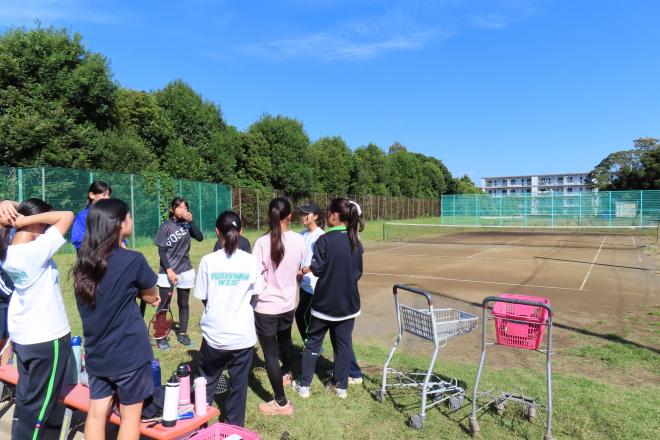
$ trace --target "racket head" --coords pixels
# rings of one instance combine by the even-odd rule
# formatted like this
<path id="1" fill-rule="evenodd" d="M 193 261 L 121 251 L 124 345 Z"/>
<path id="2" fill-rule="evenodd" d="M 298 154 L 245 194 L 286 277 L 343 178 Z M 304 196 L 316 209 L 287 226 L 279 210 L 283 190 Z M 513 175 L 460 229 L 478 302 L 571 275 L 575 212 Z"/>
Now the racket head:
<path id="1" fill-rule="evenodd" d="M 3 339 L 5 340 L 0 340 L 0 348 L 1 346 L 0 355 L 0 367 L 7 365 L 13 364 L 13 348 L 11 340 L 7 339 Z"/>
<path id="2" fill-rule="evenodd" d="M 166 338 L 171 330 L 174 322 L 172 312 L 168 309 L 163 309 L 155 314 L 152 318 L 149 325 L 149 334 L 152 339 L 157 340 Z"/>

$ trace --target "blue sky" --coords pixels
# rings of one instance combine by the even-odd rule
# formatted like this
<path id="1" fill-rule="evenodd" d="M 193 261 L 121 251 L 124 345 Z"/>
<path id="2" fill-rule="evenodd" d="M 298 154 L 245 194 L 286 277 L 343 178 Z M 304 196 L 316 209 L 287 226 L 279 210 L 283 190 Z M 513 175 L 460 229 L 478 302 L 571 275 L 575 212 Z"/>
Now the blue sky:
<path id="1" fill-rule="evenodd" d="M 341 135 L 353 148 L 373 141 L 385 149 L 396 139 L 411 150 L 441 158 L 454 174 L 466 173 L 476 181 L 486 175 L 588 171 L 611 151 L 628 148 L 634 138 L 660 135 L 660 2 L 652 0 L 440 0 L 384 1 L 332 0 L 234 1 L 190 0 L 170 1 L 0 0 L 0 27 L 33 26 L 36 18 L 44 25 L 64 26 L 82 34 L 87 47 L 109 57 L 116 80 L 124 86 L 145 90 L 158 89 L 177 77 L 186 81 L 206 98 L 219 104 L 228 122 L 244 130 L 263 113 L 282 114 L 300 119 L 312 139 L 327 135 Z"/>

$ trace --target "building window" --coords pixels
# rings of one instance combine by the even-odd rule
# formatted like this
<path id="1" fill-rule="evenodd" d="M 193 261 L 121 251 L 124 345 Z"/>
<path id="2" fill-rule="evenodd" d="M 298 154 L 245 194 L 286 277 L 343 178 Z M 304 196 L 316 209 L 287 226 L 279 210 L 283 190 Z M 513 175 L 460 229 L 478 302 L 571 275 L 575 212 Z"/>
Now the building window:
<path id="1" fill-rule="evenodd" d="M 516 192 L 515 188 L 514 190 L 513 188 L 511 191 L 512 194 Z"/>
<path id="2" fill-rule="evenodd" d="M 563 184 L 563 179 L 564 181 L 563 177 L 558 177 L 558 179 L 557 179 L 559 184 Z"/>
<path id="3" fill-rule="evenodd" d="M 527 189 L 527 193 L 531 193 L 531 189 Z"/>
<path id="4" fill-rule="evenodd" d="M 573 182 L 573 176 L 569 176 L 568 178 L 568 182 L 571 183 Z"/>
<path id="5" fill-rule="evenodd" d="M 567 188 L 567 192 L 573 192 L 573 188 Z"/>
<path id="6" fill-rule="evenodd" d="M 516 179 L 511 179 L 511 185 L 516 185 Z"/>

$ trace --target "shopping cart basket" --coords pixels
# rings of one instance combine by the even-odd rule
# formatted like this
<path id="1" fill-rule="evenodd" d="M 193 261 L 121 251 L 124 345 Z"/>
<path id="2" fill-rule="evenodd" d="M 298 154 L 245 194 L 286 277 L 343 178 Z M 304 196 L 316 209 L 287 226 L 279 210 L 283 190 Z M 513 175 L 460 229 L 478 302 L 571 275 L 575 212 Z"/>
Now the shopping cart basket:
<path id="1" fill-rule="evenodd" d="M 411 417 L 409 423 L 414 429 L 422 429 L 427 410 L 446 401 L 454 411 L 462 406 L 465 395 L 465 390 L 459 386 L 456 379 L 445 380 L 433 373 L 434 366 L 440 348 L 445 346 L 449 338 L 466 334 L 476 329 L 478 319 L 476 315 L 471 314 L 452 308 L 434 308 L 431 295 L 425 291 L 414 287 L 398 284 L 393 287 L 393 291 L 399 332 L 393 347 L 383 368 L 382 384 L 377 393 L 378 400 L 382 402 L 388 390 L 399 387 L 417 389 L 421 396 L 421 412 Z M 389 367 L 395 352 L 401 341 L 404 331 L 434 343 L 435 347 L 427 373 L 404 372 Z M 399 303 L 398 290 L 408 291 L 426 297 L 428 308 L 418 309 Z"/>
<path id="2" fill-rule="evenodd" d="M 499 296 L 489 296 L 483 300 L 482 339 L 482 349 L 479 366 L 473 390 L 471 415 L 469 419 L 470 432 L 474 436 L 478 436 L 480 430 L 476 414 L 484 409 L 492 407 L 501 415 L 504 411 L 507 401 L 522 404 L 523 412 L 530 422 L 537 417 L 537 408 L 546 408 L 546 428 L 544 440 L 552 440 L 552 393 L 551 370 L 552 344 L 552 322 L 553 312 L 548 300 L 544 298 L 507 294 L 503 294 Z M 492 390 L 481 393 L 477 390 L 484 365 L 488 345 L 499 345 L 532 350 L 546 355 L 547 404 L 543 404 L 526 395 L 520 390 L 499 392 Z M 486 324 L 488 320 L 493 320 L 495 324 L 496 342 L 489 342 L 487 336 L 487 328 Z M 544 332 L 547 330 L 546 349 L 541 349 Z M 486 403 L 478 406 L 479 397 L 487 399 Z M 489 303 L 495 303 L 490 311 Z"/>

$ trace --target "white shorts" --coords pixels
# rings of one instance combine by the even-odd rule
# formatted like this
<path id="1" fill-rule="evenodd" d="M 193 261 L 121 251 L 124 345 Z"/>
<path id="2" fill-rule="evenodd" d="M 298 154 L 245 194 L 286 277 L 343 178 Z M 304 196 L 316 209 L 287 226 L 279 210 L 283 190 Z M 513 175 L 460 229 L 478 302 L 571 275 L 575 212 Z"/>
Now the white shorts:
<path id="1" fill-rule="evenodd" d="M 177 281 L 176 288 L 189 289 L 194 288 L 195 284 L 195 272 L 193 268 L 187 271 L 177 275 Z M 166 274 L 158 274 L 158 279 L 157 286 L 164 288 L 170 288 L 172 287 Z"/>

